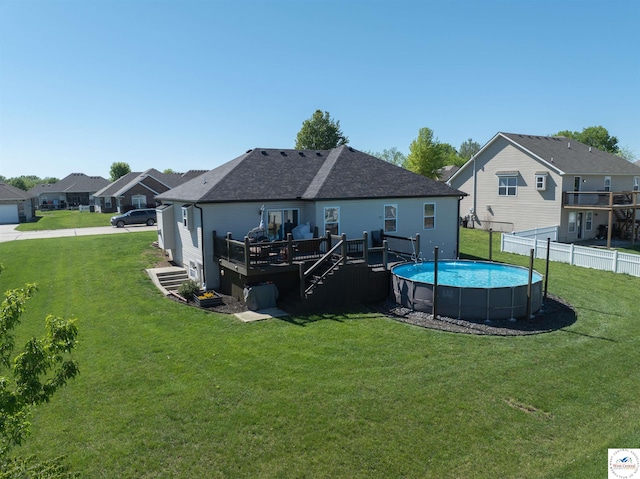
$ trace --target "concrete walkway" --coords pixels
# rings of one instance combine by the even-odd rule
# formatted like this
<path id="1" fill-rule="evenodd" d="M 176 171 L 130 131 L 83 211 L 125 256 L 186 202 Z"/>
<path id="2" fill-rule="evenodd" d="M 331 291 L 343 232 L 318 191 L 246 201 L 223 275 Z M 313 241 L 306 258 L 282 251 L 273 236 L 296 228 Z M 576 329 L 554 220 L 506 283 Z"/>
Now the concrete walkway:
<path id="1" fill-rule="evenodd" d="M 33 231 L 23 232 L 15 229 L 18 225 L 14 224 L 6 225 L 0 225 L 0 242 L 4 242 L 16 240 L 38 239 L 59 237 L 82 236 L 129 233 L 132 232 L 157 231 L 157 225 L 150 226 L 142 225 L 132 225 L 122 228 L 117 228 L 113 226 L 96 227 Z"/>

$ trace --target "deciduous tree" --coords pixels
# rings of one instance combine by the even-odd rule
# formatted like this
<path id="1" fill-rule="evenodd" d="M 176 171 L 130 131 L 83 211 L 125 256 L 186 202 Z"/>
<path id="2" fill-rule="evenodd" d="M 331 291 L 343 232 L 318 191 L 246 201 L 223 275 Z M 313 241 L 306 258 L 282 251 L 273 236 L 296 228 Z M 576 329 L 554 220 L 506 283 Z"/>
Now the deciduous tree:
<path id="1" fill-rule="evenodd" d="M 326 150 L 334 148 L 338 146 L 348 144 L 348 138 L 343 133 L 340 128 L 340 122 L 332 119 L 327 111 L 316 110 L 311 117 L 303 122 L 301 129 L 297 134 L 295 146 L 296 149 L 311 149 Z"/>
<path id="2" fill-rule="evenodd" d="M 381 152 L 366 152 L 370 155 L 381 159 L 393 164 L 397 166 L 404 167 L 406 160 L 406 156 L 395 147 L 389 149 L 385 149 Z"/>
<path id="3" fill-rule="evenodd" d="M 481 145 L 477 142 L 475 142 L 470 138 L 461 144 L 459 150 L 459 156 L 466 161 L 467 161 L 481 149 Z"/>
<path id="4" fill-rule="evenodd" d="M 0 465 L 15 464 L 13 460 L 9 461 L 7 454 L 14 447 L 22 444 L 28 434 L 30 413 L 35 406 L 49 401 L 55 392 L 78 374 L 78 365 L 69 355 L 77 343 L 77 328 L 75 320 L 67 320 L 49 315 L 45 319 L 46 332 L 43 337 L 30 339 L 19 354 L 12 359 L 15 344 L 14 331 L 19 324 L 27 301 L 36 291 L 36 284 L 27 284 L 22 288 L 5 291 L 5 298 L 0 305 Z"/>
<path id="5" fill-rule="evenodd" d="M 571 138 L 598 149 L 614 154 L 619 154 L 618 139 L 614 136 L 610 136 L 606 128 L 599 126 L 584 127 L 581 132 L 565 130 L 557 133 L 556 136 L 561 136 Z"/>
<path id="6" fill-rule="evenodd" d="M 430 178 L 437 179 L 438 175 L 438 169 L 444 166 L 446 155 L 444 146 L 435 138 L 432 130 L 426 127 L 420 129 L 418 137 L 410 144 L 406 164 L 407 169 Z"/>
<path id="7" fill-rule="evenodd" d="M 110 172 L 110 179 L 112 182 L 131 172 L 130 166 L 124 162 L 115 162 L 111 165 Z"/>

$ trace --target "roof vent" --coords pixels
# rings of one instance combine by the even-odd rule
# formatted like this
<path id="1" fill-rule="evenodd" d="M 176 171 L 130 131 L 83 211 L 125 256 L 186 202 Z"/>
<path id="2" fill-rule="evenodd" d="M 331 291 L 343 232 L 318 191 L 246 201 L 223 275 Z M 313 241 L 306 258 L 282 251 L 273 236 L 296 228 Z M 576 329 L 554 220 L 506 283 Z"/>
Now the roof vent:
<path id="1" fill-rule="evenodd" d="M 351 147 L 347 148 L 350 149 L 348 150 L 352 152 L 355 150 Z"/>
<path id="2" fill-rule="evenodd" d="M 592 152 L 592 148 L 593 147 L 589 146 L 589 152 Z"/>
<path id="3" fill-rule="evenodd" d="M 279 153 L 283 156 L 287 156 L 286 152 L 282 151 Z"/>
<path id="4" fill-rule="evenodd" d="M 553 157 L 552 156 L 550 160 L 552 164 L 554 161 Z"/>
<path id="5" fill-rule="evenodd" d="M 268 156 L 267 152 L 264 150 L 262 150 L 261 153 L 262 155 L 267 156 Z"/>
<path id="6" fill-rule="evenodd" d="M 298 152 L 300 156 L 304 157 L 305 156 L 304 152 L 300 151 Z"/>
<path id="7" fill-rule="evenodd" d="M 316 154 L 318 157 L 322 156 L 320 152 L 316 152 Z"/>
<path id="8" fill-rule="evenodd" d="M 250 149 L 245 152 L 248 153 L 249 153 L 253 150 L 251 149 Z"/>
<path id="9" fill-rule="evenodd" d="M 571 146 L 571 144 L 569 141 L 568 143 L 568 147 L 570 150 Z"/>

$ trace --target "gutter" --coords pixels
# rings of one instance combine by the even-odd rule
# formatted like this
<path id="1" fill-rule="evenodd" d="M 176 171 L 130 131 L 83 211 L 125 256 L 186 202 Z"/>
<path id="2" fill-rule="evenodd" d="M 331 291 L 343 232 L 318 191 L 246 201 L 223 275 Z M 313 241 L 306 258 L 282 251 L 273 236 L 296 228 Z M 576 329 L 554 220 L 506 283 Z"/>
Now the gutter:
<path id="1" fill-rule="evenodd" d="M 202 274 L 203 275 L 202 282 L 206 290 L 206 270 L 205 255 L 204 232 L 203 216 L 203 212 L 202 208 L 198 206 L 195 201 L 192 205 L 200 211 L 200 225 L 201 223 L 200 232 L 200 242 L 202 246 L 201 249 L 201 259 L 203 267 Z"/>

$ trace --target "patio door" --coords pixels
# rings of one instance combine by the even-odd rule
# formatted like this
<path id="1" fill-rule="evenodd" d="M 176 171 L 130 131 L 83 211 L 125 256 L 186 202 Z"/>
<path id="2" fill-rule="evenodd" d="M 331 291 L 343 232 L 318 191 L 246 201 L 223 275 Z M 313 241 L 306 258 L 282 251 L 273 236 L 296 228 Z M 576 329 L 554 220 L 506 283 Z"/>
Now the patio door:
<path id="1" fill-rule="evenodd" d="M 286 235 L 291 232 L 294 227 L 298 226 L 299 222 L 299 209 L 269 209 L 267 213 L 268 222 L 267 226 L 269 240 L 281 240 L 286 239 Z"/>

